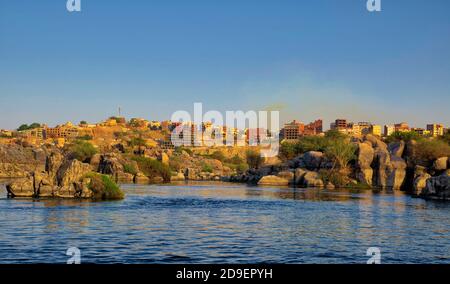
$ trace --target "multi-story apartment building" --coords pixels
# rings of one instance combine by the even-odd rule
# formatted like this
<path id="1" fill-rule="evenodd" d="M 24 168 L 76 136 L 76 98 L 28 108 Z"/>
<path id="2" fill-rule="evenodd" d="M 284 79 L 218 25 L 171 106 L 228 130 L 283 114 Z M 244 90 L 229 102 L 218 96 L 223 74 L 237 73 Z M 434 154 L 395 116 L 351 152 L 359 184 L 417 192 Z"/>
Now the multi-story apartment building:
<path id="1" fill-rule="evenodd" d="M 403 122 L 399 123 L 394 125 L 395 132 L 409 132 L 410 130 L 410 128 L 408 124 L 409 123 Z"/>
<path id="2" fill-rule="evenodd" d="M 346 130 L 348 127 L 348 123 L 346 119 L 336 119 L 334 125 L 334 126 L 336 129 L 337 130 Z"/>
<path id="3" fill-rule="evenodd" d="M 304 135 L 317 135 L 323 132 L 323 123 L 322 119 L 319 119 L 315 121 L 310 123 L 309 124 L 304 126 Z"/>
<path id="4" fill-rule="evenodd" d="M 426 136 L 430 135 L 430 131 L 427 130 L 423 128 L 411 128 L 411 131 L 416 133 L 421 136 Z"/>
<path id="5" fill-rule="evenodd" d="M 381 138 L 382 134 L 382 129 L 381 125 L 371 125 L 369 131 L 369 133 L 376 136 L 380 136 Z"/>
<path id="6" fill-rule="evenodd" d="M 303 135 L 305 131 L 305 127 L 303 123 L 293 120 L 292 122 L 288 123 L 285 124 L 282 130 L 282 135 L 284 139 L 289 140 L 294 140 L 298 139 Z"/>
<path id="7" fill-rule="evenodd" d="M 67 123 L 63 125 L 59 125 L 53 128 L 46 128 L 45 130 L 47 138 L 66 138 L 64 139 L 71 138 L 75 138 L 80 135 L 80 128 L 76 126 L 74 126 L 71 122 L 67 122 Z"/>
<path id="8" fill-rule="evenodd" d="M 428 124 L 427 126 L 427 130 L 429 131 L 431 136 L 435 137 L 439 136 L 443 136 L 444 134 L 444 126 L 441 124 Z"/>

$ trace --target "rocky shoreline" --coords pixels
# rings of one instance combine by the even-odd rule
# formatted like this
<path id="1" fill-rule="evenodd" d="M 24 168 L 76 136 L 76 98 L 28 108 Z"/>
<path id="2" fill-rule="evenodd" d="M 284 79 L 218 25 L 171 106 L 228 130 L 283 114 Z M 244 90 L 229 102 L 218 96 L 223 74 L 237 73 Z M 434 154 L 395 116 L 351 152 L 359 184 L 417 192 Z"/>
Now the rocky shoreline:
<path id="1" fill-rule="evenodd" d="M 415 141 L 408 142 L 398 141 L 388 144 L 371 135 L 367 135 L 361 139 L 355 139 L 349 143 L 357 144 L 357 157 L 351 167 L 347 183 L 338 187 L 370 189 L 402 190 L 412 195 L 426 199 L 443 200 L 450 200 L 450 158 L 442 157 L 435 160 L 430 167 L 417 165 L 412 158 L 415 146 Z M 329 171 L 332 167 L 332 163 L 323 152 L 309 151 L 295 158 L 276 165 L 264 166 L 256 170 L 250 170 L 244 174 L 232 176 L 225 180 L 233 182 L 244 182 L 262 185 L 282 186 L 289 185 L 300 187 L 313 187 L 333 189 L 338 186 L 329 181 L 324 181 L 321 171 Z"/>
<path id="2" fill-rule="evenodd" d="M 420 165 L 413 157 L 417 146 L 414 140 L 408 142 L 396 141 L 388 144 L 370 134 L 358 139 L 352 138 L 348 142 L 355 146 L 355 157 L 346 168 L 335 171 L 335 162 L 322 151 L 308 151 L 289 159 L 277 159 L 267 160 L 261 164 L 244 170 L 234 169 L 232 164 L 225 162 L 233 158 L 239 160 L 244 155 L 234 150 L 221 156 L 211 151 L 193 153 L 187 149 L 153 151 L 150 156 L 142 157 L 128 154 L 120 147 L 114 147 L 110 152 L 93 154 L 87 161 L 80 161 L 71 157 L 69 153 L 61 149 L 43 147 L 33 148 L 16 145 L 0 145 L 0 178 L 18 178 L 6 186 L 9 197 L 95 198 L 102 194 L 92 188 L 92 173 L 110 177 L 113 181 L 123 183 L 159 183 L 190 180 L 195 181 L 220 181 L 246 183 L 261 185 L 278 186 L 312 187 L 332 189 L 344 187 L 352 188 L 402 190 L 417 197 L 439 200 L 450 200 L 450 159 L 446 157 L 437 158 L 427 166 Z"/>

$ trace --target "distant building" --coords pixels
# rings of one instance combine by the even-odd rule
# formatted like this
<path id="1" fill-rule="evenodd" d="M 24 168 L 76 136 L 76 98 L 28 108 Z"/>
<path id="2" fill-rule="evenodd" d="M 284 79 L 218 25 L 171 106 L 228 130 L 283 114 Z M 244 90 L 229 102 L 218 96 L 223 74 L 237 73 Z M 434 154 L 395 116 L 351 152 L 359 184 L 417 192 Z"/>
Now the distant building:
<path id="1" fill-rule="evenodd" d="M 409 125 L 405 122 L 402 122 L 394 125 L 395 131 L 396 132 L 409 132 L 410 130 L 410 129 Z"/>
<path id="2" fill-rule="evenodd" d="M 40 141 L 45 140 L 47 135 L 46 134 L 46 130 L 42 127 L 37 127 L 39 128 L 35 128 L 21 131 L 18 132 L 18 136 L 24 138 L 33 138 Z"/>
<path id="3" fill-rule="evenodd" d="M 369 131 L 369 133 L 375 136 L 377 136 L 381 137 L 382 135 L 382 129 L 381 125 L 371 125 Z"/>
<path id="4" fill-rule="evenodd" d="M 71 138 L 75 138 L 79 136 L 80 134 L 80 128 L 76 126 L 74 126 L 71 122 L 67 122 L 67 123 L 63 125 L 59 125 L 53 128 L 46 128 L 45 131 L 47 138 L 54 138 L 54 139 L 58 138 L 62 138 L 66 139 Z"/>
<path id="5" fill-rule="evenodd" d="M 129 124 L 131 127 L 142 128 L 148 128 L 150 124 L 150 122 L 149 121 L 142 118 L 132 118 L 129 123 Z"/>
<path id="6" fill-rule="evenodd" d="M 430 131 L 426 130 L 423 128 L 411 128 L 411 131 L 416 133 L 421 136 L 426 136 L 430 135 Z"/>
<path id="7" fill-rule="evenodd" d="M 323 131 L 323 121 L 320 119 L 319 119 L 315 121 L 308 124 L 309 125 L 304 126 L 304 130 L 303 135 L 317 135 L 322 133 Z"/>
<path id="8" fill-rule="evenodd" d="M 393 125 L 385 125 L 384 128 L 384 136 L 388 136 L 392 135 L 395 131 L 395 126 Z"/>
<path id="9" fill-rule="evenodd" d="M 435 137 L 439 136 L 443 136 L 444 134 L 444 126 L 441 124 L 428 124 L 427 126 L 427 130 L 429 131 L 431 136 Z"/>
<path id="10" fill-rule="evenodd" d="M 348 123 L 346 119 L 336 119 L 334 125 L 335 129 L 339 131 L 343 130 L 347 130 L 348 126 Z"/>
<path id="11" fill-rule="evenodd" d="M 161 122 L 157 121 L 151 121 L 149 124 L 149 128 L 152 130 L 161 130 Z"/>
<path id="12" fill-rule="evenodd" d="M 13 132 L 9 130 L 7 130 L 1 129 L 0 132 L 0 136 L 5 137 L 11 137 L 13 136 Z"/>
<path id="13" fill-rule="evenodd" d="M 284 139 L 289 140 L 294 140 L 298 139 L 304 134 L 305 128 L 304 124 L 295 120 L 291 121 L 293 122 L 287 123 L 285 124 L 282 130 L 282 135 Z"/>

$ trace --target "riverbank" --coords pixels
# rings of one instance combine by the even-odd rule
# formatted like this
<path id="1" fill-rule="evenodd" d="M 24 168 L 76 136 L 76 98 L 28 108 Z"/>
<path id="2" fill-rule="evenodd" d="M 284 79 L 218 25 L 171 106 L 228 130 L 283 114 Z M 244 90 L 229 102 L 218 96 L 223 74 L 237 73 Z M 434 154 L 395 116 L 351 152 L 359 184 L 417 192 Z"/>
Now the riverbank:
<path id="1" fill-rule="evenodd" d="M 372 135 L 353 137 L 330 131 L 323 136 L 307 136 L 292 142 L 282 142 L 278 157 L 267 159 L 261 157 L 257 148 L 243 148 L 244 152 L 236 152 L 237 148 L 177 148 L 172 150 L 152 148 L 152 152 L 146 151 L 133 152 L 134 147 L 128 148 L 121 144 L 101 153 L 90 143 L 85 141 L 76 141 L 62 149 L 42 147 L 37 149 L 30 149 L 19 145 L 2 146 L 0 150 L 0 169 L 7 169 L 13 167 L 16 171 L 5 170 L 0 176 L 24 177 L 8 186 L 8 191 L 12 197 L 39 197 L 92 198 L 96 194 L 89 188 L 90 182 L 86 176 L 100 175 L 119 183 L 155 184 L 179 181 L 223 181 L 274 186 L 314 187 L 331 189 L 340 188 L 389 189 L 402 191 L 425 199 L 450 200 L 450 147 L 446 141 L 432 138 L 422 138 L 414 140 L 403 134 L 398 137 L 388 137 L 393 141 L 384 141 Z M 33 153 L 33 158 L 27 157 Z"/>

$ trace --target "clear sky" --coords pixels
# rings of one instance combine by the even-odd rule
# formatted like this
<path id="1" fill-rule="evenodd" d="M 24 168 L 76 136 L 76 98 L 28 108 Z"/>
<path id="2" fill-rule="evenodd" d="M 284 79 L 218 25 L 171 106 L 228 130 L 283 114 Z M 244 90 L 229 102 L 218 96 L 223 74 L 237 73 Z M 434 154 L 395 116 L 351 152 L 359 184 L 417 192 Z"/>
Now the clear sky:
<path id="1" fill-rule="evenodd" d="M 427 122 L 440 122 L 450 126 L 450 0 L 382 0 L 382 13 L 368 13 L 365 0 L 132 0 L 82 0 L 82 13 L 68 13 L 65 0 L 0 0 L 0 128 L 15 128 L 22 123 L 43 122 L 53 125 L 64 122 L 85 120 L 95 122 L 116 114 L 120 105 L 125 116 L 160 120 L 168 119 L 175 110 L 193 111 L 193 102 L 202 102 L 206 110 L 241 110 L 280 109 L 282 121 L 297 119 L 307 122 L 322 117 L 327 126 L 333 118 L 342 117 L 355 121 L 370 121 L 380 124 L 408 121 L 411 125 L 424 127 Z"/>

